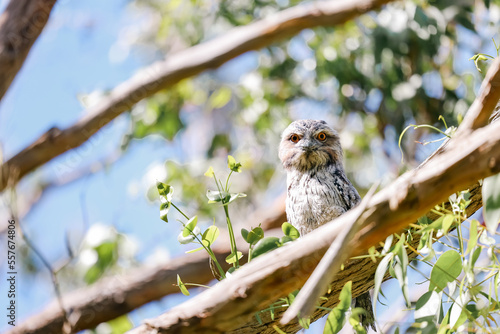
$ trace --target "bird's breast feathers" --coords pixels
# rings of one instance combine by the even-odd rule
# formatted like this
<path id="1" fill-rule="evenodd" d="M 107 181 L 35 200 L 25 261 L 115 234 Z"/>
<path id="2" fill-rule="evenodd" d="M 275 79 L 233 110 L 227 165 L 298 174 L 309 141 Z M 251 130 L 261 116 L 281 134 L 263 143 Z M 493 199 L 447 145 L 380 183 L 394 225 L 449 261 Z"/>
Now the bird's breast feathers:
<path id="1" fill-rule="evenodd" d="M 292 173 L 288 178 L 287 216 L 290 223 L 296 227 L 303 234 L 307 233 L 339 216 L 349 209 L 352 205 L 346 202 L 346 196 L 353 187 L 346 178 L 340 177 L 331 171 L 325 170 L 312 173 Z"/>

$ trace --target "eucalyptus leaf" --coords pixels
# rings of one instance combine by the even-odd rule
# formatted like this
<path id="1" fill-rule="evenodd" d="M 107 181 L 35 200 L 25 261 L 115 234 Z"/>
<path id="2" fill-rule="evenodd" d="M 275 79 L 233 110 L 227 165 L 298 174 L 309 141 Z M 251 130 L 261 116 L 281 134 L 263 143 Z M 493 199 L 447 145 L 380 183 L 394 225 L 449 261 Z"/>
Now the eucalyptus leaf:
<path id="1" fill-rule="evenodd" d="M 190 235 L 191 234 L 197 235 L 200 231 L 198 229 L 198 233 L 195 233 L 195 228 L 197 224 L 197 216 L 193 216 L 185 225 L 182 234 L 183 237 L 186 237 Z"/>
<path id="2" fill-rule="evenodd" d="M 353 309 L 352 309 L 351 313 L 349 317 L 349 322 L 353 329 L 356 334 L 366 334 L 367 332 L 363 326 L 361 320 L 361 318 L 366 312 L 363 308 L 357 307 Z"/>
<path id="3" fill-rule="evenodd" d="M 178 286 L 180 290 L 183 295 L 189 296 L 190 294 L 185 285 L 182 281 L 179 275 L 177 275 L 177 286 Z"/>
<path id="4" fill-rule="evenodd" d="M 335 334 L 339 332 L 343 327 L 345 323 L 345 317 L 346 311 L 350 308 L 352 297 L 351 291 L 352 285 L 352 281 L 348 281 L 344 286 L 339 296 L 339 302 L 337 306 L 330 311 L 324 329 L 324 334 Z"/>
<path id="5" fill-rule="evenodd" d="M 187 254 L 194 253 L 196 252 L 204 249 L 204 247 L 200 247 L 198 248 L 186 251 L 185 253 Z"/>
<path id="6" fill-rule="evenodd" d="M 242 253 L 238 251 L 236 257 L 234 253 L 227 256 L 225 260 L 228 264 L 232 264 L 236 262 L 243 257 Z"/>
<path id="7" fill-rule="evenodd" d="M 446 214 L 448 215 L 445 215 L 442 223 L 442 230 L 444 235 L 446 235 L 451 227 L 455 220 L 455 216 L 450 214 Z"/>
<path id="8" fill-rule="evenodd" d="M 255 245 L 258 241 L 264 237 L 264 232 L 262 228 L 261 227 L 257 227 L 250 230 L 252 231 L 247 231 L 246 229 L 242 229 L 241 233 L 245 241 L 251 245 Z"/>
<path id="9" fill-rule="evenodd" d="M 374 299 L 377 300 L 381 285 L 386 272 L 389 266 L 389 262 L 392 260 L 394 255 L 391 253 L 389 253 L 382 259 L 377 267 L 375 274 L 374 281 Z"/>
<path id="10" fill-rule="evenodd" d="M 443 215 L 437 219 L 429 225 L 428 225 L 423 229 L 417 232 L 417 233 L 421 234 L 427 232 L 431 230 L 438 230 L 442 228 L 442 226 L 444 219 L 445 216 Z"/>
<path id="11" fill-rule="evenodd" d="M 291 242 L 295 240 L 288 236 L 284 236 L 280 238 L 280 244 L 283 245 L 289 242 Z"/>
<path id="12" fill-rule="evenodd" d="M 241 172 L 241 167 L 242 167 L 241 163 L 237 162 L 236 161 L 233 156 L 229 155 L 227 161 L 228 159 L 228 167 L 231 171 L 239 173 Z"/>
<path id="13" fill-rule="evenodd" d="M 213 168 L 211 165 L 208 170 L 204 173 L 204 175 L 211 178 L 215 175 L 214 172 Z"/>
<path id="14" fill-rule="evenodd" d="M 433 290 L 425 293 L 417 300 L 415 309 L 414 318 L 418 321 L 419 319 L 437 316 L 439 313 L 441 305 L 441 298 L 438 293 Z"/>
<path id="15" fill-rule="evenodd" d="M 467 254 L 472 251 L 477 244 L 478 238 L 478 230 L 479 222 L 475 219 L 471 221 L 469 231 L 469 239 L 465 253 L 466 254 Z"/>
<path id="16" fill-rule="evenodd" d="M 208 243 L 204 246 L 209 246 L 213 244 L 218 237 L 220 233 L 218 226 L 212 225 L 204 232 L 202 238 L 202 242 L 206 242 Z"/>
<path id="17" fill-rule="evenodd" d="M 299 232 L 294 226 L 287 222 L 286 222 L 282 224 L 282 230 L 285 235 L 293 239 L 294 240 L 300 237 L 300 233 Z"/>
<path id="18" fill-rule="evenodd" d="M 241 230 L 241 234 L 244 240 L 248 243 L 248 237 L 249 231 L 247 229 L 243 228 Z"/>
<path id="19" fill-rule="evenodd" d="M 161 182 L 157 181 L 156 186 L 157 184 L 157 189 L 160 196 L 160 219 L 165 220 L 163 221 L 168 222 L 168 220 L 167 215 L 170 209 L 174 190 L 172 186 L 165 184 Z"/>
<path id="20" fill-rule="evenodd" d="M 436 262 L 432 268 L 430 278 L 429 291 L 435 290 L 436 292 L 440 292 L 446 287 L 449 282 L 453 282 L 459 276 L 462 271 L 462 262 L 460 254 L 454 250 L 449 250 L 441 255 Z"/>
<path id="21" fill-rule="evenodd" d="M 188 244 L 194 241 L 195 240 L 195 236 L 191 234 L 189 234 L 186 236 L 184 236 L 184 231 L 180 232 L 177 238 L 178 242 L 181 244 Z"/>
<path id="22" fill-rule="evenodd" d="M 401 261 L 397 255 L 395 263 L 394 270 L 394 271 L 396 278 L 398 281 L 403 294 L 404 299 L 407 307 L 411 307 L 411 303 L 409 297 L 408 282 L 408 278 L 406 274 L 406 268 L 403 268 Z"/>
<path id="23" fill-rule="evenodd" d="M 270 251 L 279 247 L 280 246 L 280 242 L 279 238 L 275 237 L 265 237 L 257 242 L 254 247 L 252 253 L 252 257 L 255 258 Z"/>
<path id="24" fill-rule="evenodd" d="M 246 194 L 242 193 L 231 193 L 230 195 L 229 193 L 229 198 L 227 197 L 225 198 L 224 203 L 223 205 L 226 206 L 228 205 L 238 198 L 242 198 L 247 196 Z"/>
<path id="25" fill-rule="evenodd" d="M 211 108 L 218 109 L 223 107 L 230 101 L 232 93 L 230 89 L 227 87 L 223 86 L 218 89 L 212 93 L 208 101 L 208 104 Z"/>
<path id="26" fill-rule="evenodd" d="M 223 199 L 226 203 L 226 199 L 229 200 L 230 196 L 230 194 L 224 191 L 214 191 L 208 190 L 206 194 L 206 196 L 209 200 L 208 203 L 218 203 L 223 201 Z"/>
<path id="27" fill-rule="evenodd" d="M 482 189 L 482 195 L 484 206 L 483 214 L 484 216 L 486 227 L 489 233 L 493 235 L 496 231 L 500 222 L 500 173 L 495 175 L 484 179 Z"/>

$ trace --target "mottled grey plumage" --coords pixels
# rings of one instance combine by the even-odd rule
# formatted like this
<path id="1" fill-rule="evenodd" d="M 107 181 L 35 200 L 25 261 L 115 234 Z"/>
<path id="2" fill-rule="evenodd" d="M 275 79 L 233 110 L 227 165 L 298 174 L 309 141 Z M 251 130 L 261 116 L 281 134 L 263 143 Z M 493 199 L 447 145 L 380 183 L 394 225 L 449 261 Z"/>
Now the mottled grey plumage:
<path id="1" fill-rule="evenodd" d="M 287 173 L 287 189 L 286 212 L 288 220 L 303 235 L 332 220 L 358 204 L 361 199 L 358 193 L 346 176 L 343 166 L 343 154 L 338 133 L 329 127 L 325 121 L 311 120 L 299 120 L 290 124 L 282 135 L 279 151 L 279 156 Z M 371 325 L 374 329 L 370 295 L 366 293 L 357 298 L 356 305 L 364 307 L 369 314 L 362 322 L 365 327 Z"/>

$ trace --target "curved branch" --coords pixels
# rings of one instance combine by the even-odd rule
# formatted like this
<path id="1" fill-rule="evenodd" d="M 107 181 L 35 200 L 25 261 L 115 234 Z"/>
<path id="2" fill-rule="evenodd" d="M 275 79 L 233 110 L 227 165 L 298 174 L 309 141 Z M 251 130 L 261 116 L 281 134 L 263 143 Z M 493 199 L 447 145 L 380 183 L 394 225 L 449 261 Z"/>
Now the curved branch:
<path id="1" fill-rule="evenodd" d="M 208 69 L 216 68 L 233 58 L 246 52 L 262 48 L 282 39 L 292 36 L 304 29 L 320 26 L 332 26 L 342 24 L 355 17 L 379 7 L 384 4 L 394 0 L 357 0 L 353 1 L 337 1 L 319 2 L 293 7 L 268 18 L 243 27 L 237 27 L 226 34 L 210 41 L 194 46 L 169 57 L 165 61 L 154 64 L 112 90 L 110 94 L 96 106 L 87 110 L 86 115 L 70 127 L 62 130 L 53 127 L 33 143 L 11 158 L 0 169 L 0 192 L 8 186 L 14 186 L 20 179 L 33 170 L 61 154 L 81 145 L 99 130 L 119 115 L 128 110 L 137 102 L 175 84 L 181 80 L 200 73 Z"/>
<path id="2" fill-rule="evenodd" d="M 0 17 L 0 100 L 2 99 L 24 62 L 32 46 L 41 33 L 47 22 L 56 0 L 11 0 L 5 10 Z"/>

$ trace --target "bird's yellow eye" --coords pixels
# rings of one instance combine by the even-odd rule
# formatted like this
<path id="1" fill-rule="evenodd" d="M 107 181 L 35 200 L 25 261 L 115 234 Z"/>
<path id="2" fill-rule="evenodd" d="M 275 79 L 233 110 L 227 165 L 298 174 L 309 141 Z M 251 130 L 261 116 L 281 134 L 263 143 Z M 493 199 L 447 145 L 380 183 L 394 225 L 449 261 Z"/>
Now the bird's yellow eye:
<path id="1" fill-rule="evenodd" d="M 290 137 L 290 141 L 294 142 L 292 143 L 297 143 L 300 139 L 300 137 L 296 134 L 292 134 Z"/>
<path id="2" fill-rule="evenodd" d="M 325 141 L 327 137 L 325 133 L 324 132 L 320 132 L 317 136 L 317 139 L 321 141 Z"/>

